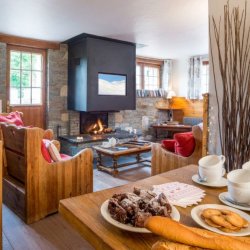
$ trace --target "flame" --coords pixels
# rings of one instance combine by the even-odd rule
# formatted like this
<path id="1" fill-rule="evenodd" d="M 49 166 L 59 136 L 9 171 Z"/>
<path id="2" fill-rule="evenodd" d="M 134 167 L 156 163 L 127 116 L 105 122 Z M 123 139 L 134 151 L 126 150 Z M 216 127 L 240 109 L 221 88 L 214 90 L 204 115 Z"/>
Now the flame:
<path id="1" fill-rule="evenodd" d="M 102 132 L 104 129 L 103 125 L 100 119 L 98 119 L 97 122 L 99 128 L 98 132 Z"/>

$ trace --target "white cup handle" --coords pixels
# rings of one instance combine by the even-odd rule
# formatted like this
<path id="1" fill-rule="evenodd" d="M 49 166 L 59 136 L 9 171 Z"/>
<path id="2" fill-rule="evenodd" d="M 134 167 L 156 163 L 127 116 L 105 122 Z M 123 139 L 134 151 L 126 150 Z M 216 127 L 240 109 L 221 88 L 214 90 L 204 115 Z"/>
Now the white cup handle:
<path id="1" fill-rule="evenodd" d="M 224 176 L 226 172 L 225 168 L 222 168 L 222 176 Z"/>
<path id="2" fill-rule="evenodd" d="M 222 163 L 223 165 L 225 161 L 225 156 L 223 155 L 221 155 L 219 156 Z"/>

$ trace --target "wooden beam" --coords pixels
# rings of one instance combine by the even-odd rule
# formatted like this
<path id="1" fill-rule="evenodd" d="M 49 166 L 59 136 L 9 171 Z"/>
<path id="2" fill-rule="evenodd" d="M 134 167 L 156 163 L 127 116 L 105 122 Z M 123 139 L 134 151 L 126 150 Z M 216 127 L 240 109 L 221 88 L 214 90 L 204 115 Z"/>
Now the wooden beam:
<path id="1" fill-rule="evenodd" d="M 142 57 L 137 57 L 136 60 L 137 63 L 142 63 L 155 65 L 159 65 L 159 66 L 163 65 L 163 60 L 161 59 L 150 58 Z"/>
<path id="2" fill-rule="evenodd" d="M 11 45 L 23 46 L 26 47 L 44 49 L 50 49 L 59 50 L 60 48 L 60 43 L 53 42 L 42 40 L 28 38 L 13 36 L 4 34 L 0 34 L 0 42 L 2 42 Z"/>

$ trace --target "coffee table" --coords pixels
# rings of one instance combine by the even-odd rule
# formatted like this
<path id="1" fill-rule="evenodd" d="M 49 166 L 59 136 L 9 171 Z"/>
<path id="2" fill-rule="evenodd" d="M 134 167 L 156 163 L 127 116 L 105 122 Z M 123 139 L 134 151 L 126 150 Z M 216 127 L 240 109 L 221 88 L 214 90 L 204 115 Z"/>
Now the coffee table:
<path id="1" fill-rule="evenodd" d="M 151 249 L 152 245 L 160 238 L 152 234 L 146 234 L 134 233 L 122 230 L 106 222 L 101 215 L 100 210 L 102 203 L 116 193 L 127 192 L 131 192 L 135 186 L 140 188 L 144 188 L 148 189 L 152 188 L 152 185 L 175 181 L 183 182 L 189 184 L 202 188 L 207 194 L 200 204 L 222 204 L 217 196 L 222 192 L 227 191 L 226 187 L 218 188 L 205 187 L 192 182 L 192 176 L 197 173 L 197 166 L 193 165 L 190 165 L 185 167 L 170 171 L 122 186 L 101 191 L 67 199 L 60 201 L 59 209 L 59 213 L 96 249 L 117 249 L 121 250 L 134 249 Z M 198 227 L 197 225 L 190 216 L 191 211 L 194 206 L 184 208 L 176 207 L 181 215 L 180 221 L 186 225 Z"/>
<path id="2" fill-rule="evenodd" d="M 150 162 L 150 160 L 142 158 L 141 155 L 143 153 L 150 152 L 151 150 L 151 143 L 149 142 L 138 142 L 138 143 L 131 141 L 122 144 L 118 144 L 113 147 L 105 148 L 101 146 L 93 146 L 93 149 L 95 149 L 98 155 L 97 162 L 97 169 L 100 170 L 107 172 L 115 176 L 119 173 L 118 168 L 124 167 L 144 162 Z M 122 164 L 118 164 L 118 160 L 120 157 L 124 157 L 131 156 L 131 155 L 135 155 L 136 157 L 136 161 L 124 163 Z M 111 158 L 113 163 L 112 166 L 105 166 L 103 162 L 103 156 L 106 156 Z"/>

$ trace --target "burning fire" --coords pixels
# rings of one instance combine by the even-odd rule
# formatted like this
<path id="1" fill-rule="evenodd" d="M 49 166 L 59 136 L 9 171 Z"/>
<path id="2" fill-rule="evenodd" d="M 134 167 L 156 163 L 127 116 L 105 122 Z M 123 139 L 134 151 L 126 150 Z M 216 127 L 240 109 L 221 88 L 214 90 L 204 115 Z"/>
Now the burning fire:
<path id="1" fill-rule="evenodd" d="M 104 132 L 104 127 L 101 121 L 101 119 L 98 119 L 96 124 L 94 124 L 92 131 L 92 133 L 97 134 L 102 134 L 100 133 Z"/>
<path id="2" fill-rule="evenodd" d="M 109 133 L 113 131 L 112 128 L 105 128 L 105 127 L 102 122 L 101 119 L 98 119 L 97 121 L 92 127 L 89 132 L 96 135 L 97 134 Z"/>

